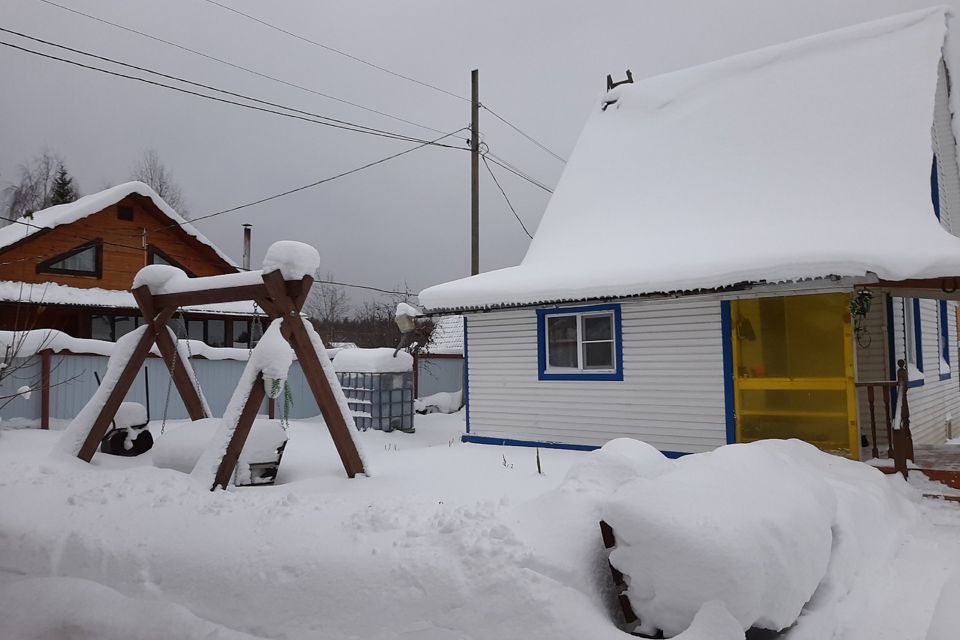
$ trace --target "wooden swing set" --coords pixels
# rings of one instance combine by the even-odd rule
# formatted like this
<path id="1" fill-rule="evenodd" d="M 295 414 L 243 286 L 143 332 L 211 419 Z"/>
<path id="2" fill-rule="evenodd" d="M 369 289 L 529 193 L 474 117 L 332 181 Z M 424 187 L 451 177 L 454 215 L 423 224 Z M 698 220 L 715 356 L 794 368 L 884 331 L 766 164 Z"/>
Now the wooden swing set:
<path id="1" fill-rule="evenodd" d="M 176 366 L 177 347 L 166 326 L 180 306 L 253 300 L 272 321 L 282 317 L 281 334 L 293 349 L 331 435 L 347 475 L 351 478 L 364 471 L 363 463 L 352 437 L 348 423 L 336 398 L 300 314 L 314 280 L 309 274 L 298 280 L 285 280 L 279 270 L 262 274 L 262 282 L 219 288 L 207 288 L 154 295 L 146 284 L 132 290 L 147 328 L 141 337 L 100 411 L 78 453 L 80 459 L 90 462 L 122 402 L 154 344 L 158 347 L 191 420 L 207 418 L 203 402 L 185 365 Z M 218 486 L 226 488 L 234 471 L 256 416 L 266 395 L 262 376 L 259 372 L 243 407 L 238 422 L 217 470 L 211 491 Z"/>

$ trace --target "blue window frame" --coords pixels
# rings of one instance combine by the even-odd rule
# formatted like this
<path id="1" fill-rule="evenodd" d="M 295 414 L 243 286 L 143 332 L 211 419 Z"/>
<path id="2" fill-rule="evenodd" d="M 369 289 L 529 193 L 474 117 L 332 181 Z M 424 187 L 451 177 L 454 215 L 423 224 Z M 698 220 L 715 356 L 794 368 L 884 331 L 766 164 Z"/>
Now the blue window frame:
<path id="1" fill-rule="evenodd" d="M 578 380 L 623 381 L 623 373 L 621 309 L 619 304 L 602 304 L 589 306 L 537 309 L 538 380 Z"/>
<path id="2" fill-rule="evenodd" d="M 913 365 L 922 375 L 924 368 L 922 346 L 922 330 L 920 300 L 916 298 L 902 298 L 904 329 L 904 358 L 909 365 Z M 918 379 L 910 380 L 909 385 L 913 387 L 922 386 L 924 382 L 922 377 Z"/>
<path id="3" fill-rule="evenodd" d="M 931 194 L 931 198 L 934 211 L 936 217 L 939 221 L 941 218 L 941 209 L 939 188 L 938 165 L 938 159 L 936 155 L 934 155 L 932 164 L 930 180 Z"/>
<path id="4" fill-rule="evenodd" d="M 949 328 L 948 306 L 946 301 L 941 300 L 939 303 L 939 321 L 941 360 L 941 364 L 946 366 L 946 372 L 941 365 L 939 380 L 945 380 L 951 378 L 950 359 Z"/>

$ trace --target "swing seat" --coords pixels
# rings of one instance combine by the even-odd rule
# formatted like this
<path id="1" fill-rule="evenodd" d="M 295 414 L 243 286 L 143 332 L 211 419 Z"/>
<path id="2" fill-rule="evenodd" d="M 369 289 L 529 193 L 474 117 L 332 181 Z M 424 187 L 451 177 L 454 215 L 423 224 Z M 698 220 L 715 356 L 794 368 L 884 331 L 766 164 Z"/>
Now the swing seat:
<path id="1" fill-rule="evenodd" d="M 111 424 L 112 428 L 102 439 L 99 447 L 101 452 L 113 455 L 128 457 L 137 456 L 151 449 L 154 443 L 151 432 L 147 429 L 148 419 L 146 408 L 142 404 L 134 402 L 123 402 L 118 409 Z"/>

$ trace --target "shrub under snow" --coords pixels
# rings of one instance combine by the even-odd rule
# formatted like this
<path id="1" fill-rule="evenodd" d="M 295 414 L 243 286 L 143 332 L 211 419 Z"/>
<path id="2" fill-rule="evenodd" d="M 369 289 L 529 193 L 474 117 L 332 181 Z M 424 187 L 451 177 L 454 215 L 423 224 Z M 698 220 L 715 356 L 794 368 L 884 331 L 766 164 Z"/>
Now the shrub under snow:
<path id="1" fill-rule="evenodd" d="M 640 470 L 634 479 L 621 483 L 604 510 L 604 518 L 615 530 L 617 545 L 609 557 L 612 564 L 629 578 L 629 599 L 645 630 L 662 629 L 669 637 L 688 629 L 701 607 L 714 600 L 722 602 L 744 630 L 754 626 L 777 630 L 791 626 L 818 589 L 830 592 L 833 599 L 845 594 L 860 567 L 889 553 L 913 513 L 913 505 L 893 491 L 878 470 L 821 452 L 808 444 L 793 440 L 726 446 L 709 453 L 683 458 L 675 462 L 659 461 L 647 450 L 630 451 L 615 440 L 616 454 L 633 460 Z M 614 467 L 614 478 L 623 478 Z"/>

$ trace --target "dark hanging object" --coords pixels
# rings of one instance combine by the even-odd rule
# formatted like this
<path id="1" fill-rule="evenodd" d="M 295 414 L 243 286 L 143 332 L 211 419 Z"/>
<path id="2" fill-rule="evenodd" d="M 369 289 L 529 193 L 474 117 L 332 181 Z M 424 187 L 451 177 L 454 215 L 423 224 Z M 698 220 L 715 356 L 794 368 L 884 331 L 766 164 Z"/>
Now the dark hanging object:
<path id="1" fill-rule="evenodd" d="M 614 82 L 611 74 L 607 74 L 607 90 L 608 92 L 614 88 L 623 84 L 631 84 L 634 82 L 632 73 L 628 68 L 626 71 L 626 79 Z M 614 104 L 617 100 L 616 98 L 604 98 L 601 109 L 605 111 L 610 104 Z"/>

